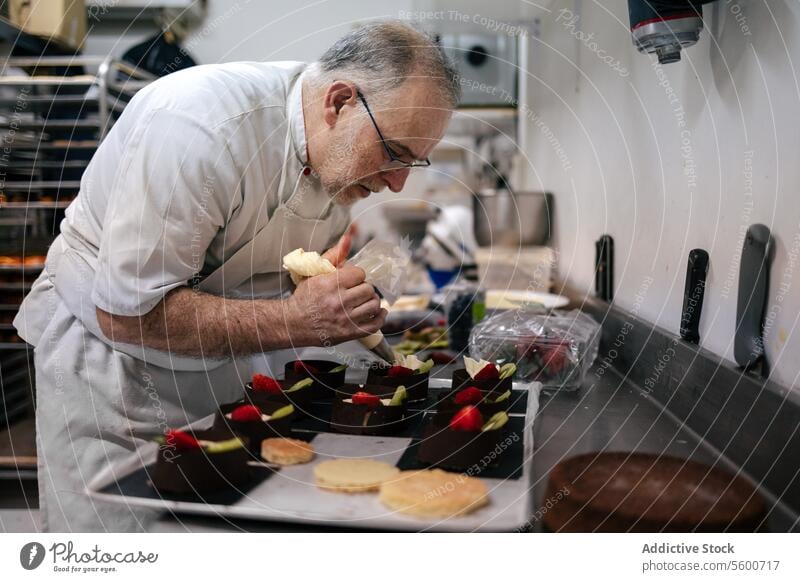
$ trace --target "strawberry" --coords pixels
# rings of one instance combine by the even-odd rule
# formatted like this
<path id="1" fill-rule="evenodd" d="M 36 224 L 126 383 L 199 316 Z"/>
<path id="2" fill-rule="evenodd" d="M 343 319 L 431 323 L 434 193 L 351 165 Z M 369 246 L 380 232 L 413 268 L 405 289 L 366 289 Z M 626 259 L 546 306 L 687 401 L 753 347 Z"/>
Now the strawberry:
<path id="1" fill-rule="evenodd" d="M 359 391 L 352 395 L 352 403 L 355 404 L 366 405 L 370 407 L 375 407 L 381 405 L 380 398 L 376 395 L 374 395 L 363 391 Z"/>
<path id="2" fill-rule="evenodd" d="M 403 377 L 412 375 L 415 372 L 411 369 L 403 366 L 397 365 L 393 365 L 387 370 L 386 375 L 388 377 Z"/>
<path id="3" fill-rule="evenodd" d="M 499 372 L 495 364 L 489 363 L 480 370 L 474 377 L 475 380 L 480 381 L 494 381 L 499 380 Z"/>
<path id="4" fill-rule="evenodd" d="M 256 406 L 249 404 L 240 406 L 233 410 L 230 414 L 231 420 L 238 422 L 244 422 L 261 421 L 262 411 Z"/>
<path id="5" fill-rule="evenodd" d="M 319 374 L 319 370 L 312 365 L 302 361 L 298 360 L 298 361 L 293 362 L 293 369 L 296 374 L 314 375 Z"/>
<path id="6" fill-rule="evenodd" d="M 193 436 L 183 431 L 172 429 L 174 430 L 168 430 L 165 434 L 165 444 L 168 446 L 173 446 L 180 450 L 193 450 L 202 448 L 202 446 L 198 440 Z"/>
<path id="7" fill-rule="evenodd" d="M 484 423 L 483 417 L 477 407 L 471 405 L 467 405 L 456 412 L 450 421 L 449 425 L 452 430 L 463 431 L 479 431 L 482 427 Z"/>
<path id="8" fill-rule="evenodd" d="M 471 386 L 457 392 L 454 398 L 454 403 L 460 405 L 478 405 L 483 399 L 483 395 L 479 388 Z"/>
<path id="9" fill-rule="evenodd" d="M 282 392 L 282 387 L 278 381 L 271 377 L 260 374 L 255 374 L 252 379 L 252 388 L 256 391 L 272 394 L 278 394 Z"/>
<path id="10" fill-rule="evenodd" d="M 555 344 L 555 345 L 544 347 L 541 349 L 545 367 L 549 373 L 556 374 L 560 372 L 569 361 L 567 353 L 568 349 L 568 346 L 564 344 Z"/>

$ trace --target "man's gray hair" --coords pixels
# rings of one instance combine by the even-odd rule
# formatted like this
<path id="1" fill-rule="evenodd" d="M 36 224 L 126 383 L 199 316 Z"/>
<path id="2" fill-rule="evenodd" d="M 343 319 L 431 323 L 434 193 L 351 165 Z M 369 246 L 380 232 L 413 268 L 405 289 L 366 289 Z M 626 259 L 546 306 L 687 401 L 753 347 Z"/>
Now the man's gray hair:
<path id="1" fill-rule="evenodd" d="M 319 83 L 328 83 L 337 80 L 351 80 L 370 98 L 380 102 L 387 93 L 412 77 L 424 77 L 434 80 L 441 92 L 442 99 L 452 108 L 458 104 L 460 93 L 457 70 L 439 45 L 429 36 L 399 21 L 381 21 L 364 25 L 350 32 L 330 47 L 312 67 L 312 74 Z"/>

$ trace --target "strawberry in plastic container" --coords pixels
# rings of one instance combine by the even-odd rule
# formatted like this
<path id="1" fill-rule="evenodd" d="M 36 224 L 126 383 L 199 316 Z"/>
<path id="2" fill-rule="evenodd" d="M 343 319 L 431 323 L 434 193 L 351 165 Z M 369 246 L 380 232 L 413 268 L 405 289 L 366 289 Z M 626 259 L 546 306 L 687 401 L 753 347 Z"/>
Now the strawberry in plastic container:
<path id="1" fill-rule="evenodd" d="M 573 357 L 572 351 L 568 341 L 560 338 L 546 338 L 541 337 L 531 340 L 516 343 L 517 356 L 522 376 L 528 380 L 540 381 L 544 384 L 558 384 L 567 379 L 577 366 L 577 361 Z"/>
<path id="2" fill-rule="evenodd" d="M 600 326 L 591 316 L 578 310 L 568 311 L 551 310 L 547 312 L 521 308 L 514 310 L 509 310 L 486 319 L 476 326 L 470 339 L 470 353 L 473 358 L 485 358 L 497 363 L 514 362 L 518 365 L 517 381 L 541 381 L 545 388 L 572 391 L 580 387 L 587 371 L 597 356 Z"/>

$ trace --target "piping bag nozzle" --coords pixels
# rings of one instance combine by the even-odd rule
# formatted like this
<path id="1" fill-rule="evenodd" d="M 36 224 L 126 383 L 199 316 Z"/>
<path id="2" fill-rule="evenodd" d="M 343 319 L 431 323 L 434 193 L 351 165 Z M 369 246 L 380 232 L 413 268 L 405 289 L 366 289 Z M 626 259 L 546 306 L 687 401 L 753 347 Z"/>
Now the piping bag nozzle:
<path id="1" fill-rule="evenodd" d="M 363 346 L 382 359 L 391 364 L 395 364 L 395 352 L 389 345 L 382 332 L 379 331 L 358 340 Z"/>

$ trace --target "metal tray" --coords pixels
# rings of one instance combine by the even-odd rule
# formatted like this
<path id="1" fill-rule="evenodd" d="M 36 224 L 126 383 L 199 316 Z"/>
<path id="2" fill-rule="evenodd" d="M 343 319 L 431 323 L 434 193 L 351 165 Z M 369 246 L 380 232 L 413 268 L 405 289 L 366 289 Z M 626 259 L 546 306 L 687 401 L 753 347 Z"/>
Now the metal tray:
<path id="1" fill-rule="evenodd" d="M 33 284 L 35 278 L 31 278 L 30 280 L 23 282 L 0 282 L 0 291 L 29 291 Z"/>
<path id="2" fill-rule="evenodd" d="M 527 407 L 524 415 L 515 415 L 524 419 L 522 463 L 522 475 L 517 479 L 483 479 L 489 490 L 490 504 L 471 514 L 447 519 L 422 519 L 392 512 L 379 501 L 377 493 L 352 495 L 323 491 L 314 485 L 313 467 L 324 459 L 347 457 L 366 457 L 396 464 L 410 442 L 410 438 L 353 436 L 333 433 L 320 433 L 312 440 L 316 453 L 315 460 L 308 464 L 284 467 L 230 503 L 209 503 L 120 494 L 116 484 L 145 467 L 155 462 L 157 451 L 156 443 L 147 443 L 125 462 L 105 470 L 88 484 L 86 491 L 90 497 L 125 505 L 161 509 L 170 512 L 306 524 L 310 525 L 402 531 L 512 531 L 526 526 L 533 512 L 533 488 L 532 471 L 533 435 L 532 424 L 538 410 L 541 385 L 537 383 L 514 383 L 514 389 L 528 391 Z M 450 387 L 450 380 L 432 380 L 431 388 Z M 204 426 L 210 424 L 210 416 L 193 425 Z"/>
<path id="3" fill-rule="evenodd" d="M 43 270 L 44 266 L 44 263 L 37 264 L 30 264 L 26 265 L 22 264 L 4 265 L 0 265 L 0 274 L 7 273 L 37 273 Z"/>

